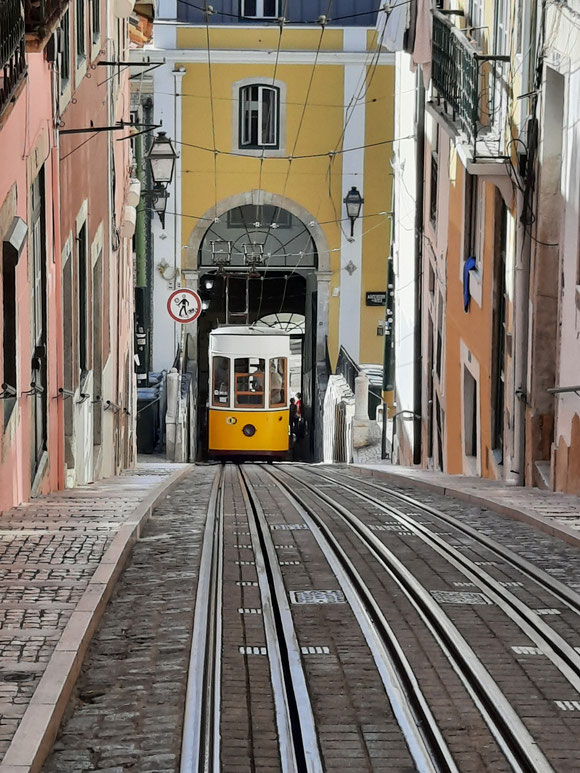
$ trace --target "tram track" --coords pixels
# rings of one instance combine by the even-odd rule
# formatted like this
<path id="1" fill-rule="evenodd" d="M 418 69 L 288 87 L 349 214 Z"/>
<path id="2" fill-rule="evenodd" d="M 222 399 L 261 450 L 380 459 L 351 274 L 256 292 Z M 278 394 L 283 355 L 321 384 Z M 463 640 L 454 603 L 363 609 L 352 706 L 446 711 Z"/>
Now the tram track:
<path id="1" fill-rule="evenodd" d="M 238 479 L 245 505 L 250 538 L 252 542 L 261 601 L 261 609 L 274 699 L 281 773 L 322 773 L 323 767 L 298 644 L 292 621 L 292 617 L 271 537 L 261 505 L 247 477 L 238 469 Z M 223 502 L 227 468 L 221 465 L 211 492 L 201 560 L 188 679 L 180 769 L 180 773 L 216 773 L 222 769 L 220 755 L 220 714 L 222 627 L 224 520 Z"/>
<path id="2" fill-rule="evenodd" d="M 580 607 L 573 591 L 492 540 L 450 516 L 396 491 L 395 504 L 378 499 L 387 494 L 381 486 L 342 473 L 334 474 L 301 466 L 231 465 L 220 466 L 210 497 L 197 592 L 180 773 L 216 773 L 223 768 L 221 705 L 234 659 L 222 674 L 224 646 L 224 584 L 227 539 L 237 551 L 240 579 L 255 573 L 256 581 L 235 582 L 241 586 L 256 586 L 252 592 L 261 607 L 237 612 L 259 612 L 261 628 L 242 626 L 245 642 L 263 638 L 264 647 L 238 647 L 242 655 L 265 654 L 281 773 L 323 773 L 326 747 L 319 737 L 320 710 L 312 704 L 311 669 L 306 669 L 297 624 L 282 564 L 300 564 L 296 561 L 281 561 L 277 550 L 290 545 L 275 545 L 272 530 L 280 527 L 280 513 L 291 528 L 307 529 L 325 562 L 339 585 L 371 655 L 391 711 L 414 766 L 419 773 L 457 773 L 461 769 L 455 758 L 457 748 L 439 725 L 441 712 L 432 710 L 433 688 L 424 693 L 415 652 L 406 650 L 391 614 L 386 614 L 384 591 L 393 588 L 431 637 L 464 694 L 478 723 L 515 773 L 550 773 L 554 766 L 480 655 L 422 582 L 370 526 L 362 512 L 385 513 L 397 527 L 420 538 L 426 547 L 466 579 L 465 585 L 476 585 L 538 648 L 575 691 L 580 692 L 580 655 L 562 636 L 500 582 L 432 530 L 442 522 L 494 552 L 576 612 Z M 400 501 L 434 517 L 434 525 L 421 521 L 396 506 Z M 235 497 L 224 514 L 224 499 Z M 250 678 L 249 664 L 246 660 L 246 679 Z M 224 494 L 228 486 L 238 494 Z M 304 526 L 293 523 L 296 514 Z"/>
<path id="3" fill-rule="evenodd" d="M 193 632 L 189 665 L 181 754 L 180 773 L 208 773 L 219 770 L 220 762 L 219 733 L 219 713 L 221 674 L 220 664 L 221 640 L 221 614 L 222 586 L 219 578 L 223 557 L 223 502 L 224 470 L 222 466 L 215 477 L 209 499 L 196 598 Z"/>
<path id="4" fill-rule="evenodd" d="M 434 550 L 491 598 L 520 628 L 553 663 L 576 691 L 580 692 L 580 654 L 537 614 L 488 573 L 427 527 L 391 505 L 361 491 L 359 486 L 349 485 L 342 479 L 339 484 L 342 488 L 387 514 L 401 524 L 414 531 Z M 437 517 L 504 558 L 512 565 L 575 611 L 580 609 L 580 598 L 564 585 L 483 535 L 438 511 Z M 435 516 L 434 508 L 424 507 L 418 501 L 405 496 L 403 500 Z M 335 477 L 316 472 L 311 474 L 328 481 L 338 483 Z"/>
<path id="5" fill-rule="evenodd" d="M 316 498 L 333 510 L 394 580 L 405 594 L 446 655 L 453 669 L 458 675 L 480 711 L 493 736 L 505 755 L 514 771 L 547 772 L 553 769 L 524 724 L 503 693 L 459 631 L 427 591 L 374 533 L 342 504 L 332 497 L 305 481 L 303 476 L 292 473 L 286 467 L 268 471 L 293 499 L 300 496 L 296 484 L 301 484 Z M 307 513 L 315 528 L 320 530 L 332 545 L 334 539 L 331 531 L 312 506 L 303 501 L 299 504 Z M 343 485 L 333 477 L 332 482 L 339 488 Z"/>
<path id="6" fill-rule="evenodd" d="M 389 487 L 345 473 L 341 476 L 341 481 L 349 480 L 360 489 L 361 484 L 415 508 L 421 512 L 432 516 L 440 522 L 471 538 L 491 551 L 510 565 L 548 591 L 560 602 L 576 613 L 580 615 L 580 595 L 566 585 L 499 543 L 452 516 L 415 498 Z M 409 515 L 392 508 L 392 512 L 406 520 L 415 523 Z M 336 482 L 336 478 L 331 475 L 325 475 L 317 471 L 309 470 L 312 474 L 321 476 L 330 481 Z"/>

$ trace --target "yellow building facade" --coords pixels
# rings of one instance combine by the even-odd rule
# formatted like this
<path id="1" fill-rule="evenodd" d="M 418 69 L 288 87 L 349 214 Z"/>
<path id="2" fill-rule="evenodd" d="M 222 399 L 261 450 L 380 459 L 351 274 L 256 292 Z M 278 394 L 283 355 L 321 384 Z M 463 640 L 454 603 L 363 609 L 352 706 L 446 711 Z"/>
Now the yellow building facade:
<path id="1" fill-rule="evenodd" d="M 341 346 L 355 362 L 382 365 L 386 271 L 390 240 L 393 119 L 394 57 L 381 48 L 374 27 L 343 27 L 320 24 L 211 24 L 211 17 L 205 24 L 157 21 L 154 50 L 145 49 L 136 55 L 166 62 L 153 73 L 154 118 L 175 141 L 179 156 L 163 229 L 153 226 L 155 272 L 153 356 L 154 370 L 169 366 L 180 343 L 198 368 L 201 402 L 209 331 L 222 323 L 286 324 L 291 332 L 302 334 L 302 390 L 305 410 L 315 412 L 319 374 L 335 368 Z M 162 311 L 165 297 L 179 284 L 198 290 L 207 306 L 198 321 L 186 326 L 175 325 Z M 349 193 L 362 198 L 357 219 L 349 219 L 344 200 Z"/>
<path id="2" fill-rule="evenodd" d="M 345 93 L 345 64 L 340 62 L 346 30 L 283 30 L 278 57 L 278 30 L 209 29 L 211 76 L 210 82 L 205 29 L 187 28 L 177 31 L 178 48 L 194 54 L 175 63 L 185 70 L 182 82 L 182 141 L 181 154 L 184 263 L 184 272 L 197 271 L 196 237 L 213 215 L 240 200 L 274 202 L 285 208 L 296 204 L 309 222 L 304 225 L 321 231 L 317 270 L 329 273 L 328 346 L 331 362 L 336 362 L 340 342 L 341 272 L 348 274 L 348 260 L 343 263 L 342 232 L 351 229 L 342 201 L 349 189 L 342 182 L 346 174 L 364 197 L 363 219 L 356 226 L 356 238 L 361 247 L 360 286 L 358 297 L 348 297 L 348 309 L 360 308 L 360 328 L 353 356 L 360 362 L 382 362 L 382 342 L 375 332 L 384 315 L 381 307 L 365 307 L 365 293 L 383 291 L 386 284 L 386 262 L 389 240 L 390 179 L 389 164 L 392 115 L 393 66 L 375 65 L 374 35 L 365 35 L 367 47 L 352 56 L 358 77 L 353 94 Z M 280 89 L 279 149 L 244 153 L 238 138 L 239 89 L 253 83 Z M 344 139 L 351 121 L 359 144 L 356 150 L 349 150 Z M 345 155 L 356 153 L 355 171 L 346 171 Z M 246 65 L 244 53 L 251 51 L 253 62 Z M 315 63 L 317 45 L 321 39 L 320 53 Z M 196 213 L 207 219 L 196 222 Z M 374 145 L 362 150 L 359 145 Z"/>

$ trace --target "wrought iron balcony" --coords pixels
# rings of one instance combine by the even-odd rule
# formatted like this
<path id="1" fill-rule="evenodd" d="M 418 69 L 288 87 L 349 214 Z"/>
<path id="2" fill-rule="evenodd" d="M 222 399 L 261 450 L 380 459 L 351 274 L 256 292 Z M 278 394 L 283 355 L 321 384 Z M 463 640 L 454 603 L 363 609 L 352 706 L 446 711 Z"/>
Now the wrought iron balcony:
<path id="1" fill-rule="evenodd" d="M 62 12 L 68 4 L 68 0 L 25 0 L 25 8 L 26 32 L 27 34 L 42 38 L 51 33 Z"/>
<path id="2" fill-rule="evenodd" d="M 446 15 L 433 11 L 433 53 L 432 70 L 433 96 L 436 104 L 457 126 L 472 147 L 474 160 L 483 159 L 505 158 L 505 128 L 508 93 L 506 75 L 510 57 L 502 55 L 485 55 L 479 52 L 476 46 L 468 39 L 463 31 L 452 24 Z"/>
<path id="3" fill-rule="evenodd" d="M 26 70 L 25 47 L 25 28 L 22 4 L 21 0 L 0 0 L 0 64 L 1 68 L 0 79 L 0 115 L 4 112 L 19 85 L 24 78 Z"/>

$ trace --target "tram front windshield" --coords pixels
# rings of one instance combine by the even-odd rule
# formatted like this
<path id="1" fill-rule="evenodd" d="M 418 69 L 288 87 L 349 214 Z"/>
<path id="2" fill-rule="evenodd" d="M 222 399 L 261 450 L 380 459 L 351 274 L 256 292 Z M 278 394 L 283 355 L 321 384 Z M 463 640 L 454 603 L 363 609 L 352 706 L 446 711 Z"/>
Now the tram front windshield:
<path id="1" fill-rule="evenodd" d="M 265 367 L 265 360 L 260 358 L 250 358 L 236 358 L 234 366 L 234 375 L 235 403 L 236 407 L 244 407 L 248 406 L 264 408 L 264 389 Z"/>

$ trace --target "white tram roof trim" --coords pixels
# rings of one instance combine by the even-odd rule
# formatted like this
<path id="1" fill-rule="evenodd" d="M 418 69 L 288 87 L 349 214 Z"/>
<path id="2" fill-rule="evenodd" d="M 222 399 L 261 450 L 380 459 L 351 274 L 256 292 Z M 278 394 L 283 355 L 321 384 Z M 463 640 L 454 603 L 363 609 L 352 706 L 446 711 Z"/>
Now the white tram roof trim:
<path id="1" fill-rule="evenodd" d="M 290 346 L 290 336 L 282 331 L 244 326 L 218 328 L 210 333 L 209 354 L 233 357 L 289 357 L 291 353 Z"/>
<path id="2" fill-rule="evenodd" d="M 241 326 L 226 326 L 217 328 L 211 331 L 211 336 L 222 335 L 227 335 L 232 336 L 236 335 L 241 336 L 253 336 L 257 337 L 268 336 L 288 337 L 288 333 L 278 329 L 265 327 L 240 325 Z"/>

